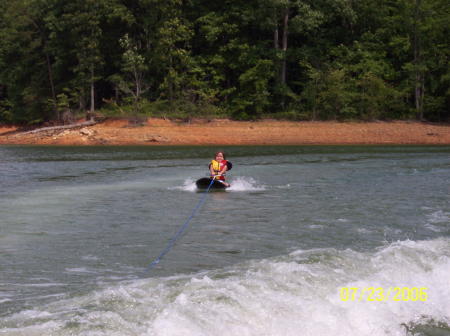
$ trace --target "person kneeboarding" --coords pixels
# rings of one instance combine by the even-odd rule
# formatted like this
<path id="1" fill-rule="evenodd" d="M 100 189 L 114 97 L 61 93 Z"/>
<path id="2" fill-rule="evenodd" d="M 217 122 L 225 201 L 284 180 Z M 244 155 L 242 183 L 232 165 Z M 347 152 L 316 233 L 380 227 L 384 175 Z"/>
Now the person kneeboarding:
<path id="1" fill-rule="evenodd" d="M 231 169 L 232 165 L 231 162 L 226 161 L 225 154 L 222 152 L 217 152 L 215 155 L 215 159 L 213 159 L 209 165 L 210 172 L 211 176 L 211 178 L 219 181 L 225 185 L 226 187 L 230 187 L 229 183 L 225 182 L 225 175 L 226 171 Z"/>

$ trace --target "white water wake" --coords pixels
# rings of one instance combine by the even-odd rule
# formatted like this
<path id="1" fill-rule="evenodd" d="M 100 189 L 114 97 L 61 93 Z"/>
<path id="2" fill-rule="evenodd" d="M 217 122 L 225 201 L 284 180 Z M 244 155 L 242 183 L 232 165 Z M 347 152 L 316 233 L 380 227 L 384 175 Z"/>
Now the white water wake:
<path id="1" fill-rule="evenodd" d="M 228 191 L 261 191 L 266 190 L 266 186 L 260 183 L 251 177 L 246 177 L 241 176 L 235 177 L 227 180 L 232 186 L 226 190 Z M 168 189 L 187 191 L 192 192 L 198 191 L 195 184 L 195 179 L 189 178 L 184 181 L 182 186 L 174 187 Z"/>
<path id="2" fill-rule="evenodd" d="M 144 279 L 125 282 L 99 290 L 83 296 L 55 302 L 47 306 L 25 311 L 0 319 L 0 333 L 11 336 L 20 335 L 183 335 L 281 335 L 319 335 L 398 336 L 411 335 L 415 327 L 440 329 L 442 335 L 450 330 L 450 239 L 441 239 L 430 241 L 404 241 L 391 244 L 375 252 L 363 253 L 350 250 L 320 249 L 297 251 L 285 256 L 249 262 L 224 269 L 174 277 Z M 403 287 L 426 287 L 428 296 L 426 301 L 400 301 L 388 300 L 384 302 L 354 301 L 342 301 L 338 291 L 343 287 L 385 287 Z"/>

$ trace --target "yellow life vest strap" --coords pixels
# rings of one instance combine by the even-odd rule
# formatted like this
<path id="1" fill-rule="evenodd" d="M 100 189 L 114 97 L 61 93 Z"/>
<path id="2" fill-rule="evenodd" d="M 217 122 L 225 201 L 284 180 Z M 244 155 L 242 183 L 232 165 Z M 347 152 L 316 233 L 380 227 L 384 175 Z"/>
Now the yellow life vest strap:
<path id="1" fill-rule="evenodd" d="M 218 161 L 214 160 L 211 161 L 212 168 L 216 173 L 220 172 L 220 163 Z"/>

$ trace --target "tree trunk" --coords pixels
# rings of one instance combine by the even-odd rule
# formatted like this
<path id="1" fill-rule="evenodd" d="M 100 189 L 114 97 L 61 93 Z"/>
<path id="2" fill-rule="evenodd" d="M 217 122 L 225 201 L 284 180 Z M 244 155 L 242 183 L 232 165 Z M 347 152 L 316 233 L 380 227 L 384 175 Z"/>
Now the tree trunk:
<path id="1" fill-rule="evenodd" d="M 136 70 L 134 74 L 135 78 L 136 94 L 136 100 L 139 100 L 141 93 L 141 83 L 140 79 L 139 74 Z"/>
<path id="2" fill-rule="evenodd" d="M 85 89 L 81 89 L 81 92 L 79 92 L 78 100 L 79 106 L 79 111 L 85 111 L 86 109 L 86 96 L 84 90 Z"/>
<path id="3" fill-rule="evenodd" d="M 139 74 L 135 67 L 133 74 L 135 82 L 135 86 L 134 103 L 134 111 L 136 114 L 140 112 L 139 103 L 140 96 L 141 92 L 140 82 L 139 78 Z"/>
<path id="4" fill-rule="evenodd" d="M 416 74 L 415 95 L 415 104 L 417 117 L 419 120 L 423 120 L 424 116 L 423 115 L 423 107 L 424 89 L 423 76 L 418 70 Z"/>
<path id="5" fill-rule="evenodd" d="M 114 86 L 115 97 L 115 101 L 118 102 L 119 100 L 119 87 L 118 89 L 117 85 Z"/>
<path id="6" fill-rule="evenodd" d="M 314 98 L 312 110 L 312 119 L 313 121 L 317 120 L 317 96 L 319 81 L 316 77 L 316 79 L 314 79 L 314 93 L 313 91 Z"/>
<path id="7" fill-rule="evenodd" d="M 49 76 L 49 81 L 51 88 L 53 103 L 57 121 L 60 121 L 60 115 L 59 110 L 57 106 L 56 93 L 53 78 L 52 68 L 51 65 L 49 53 L 46 50 L 46 42 L 47 40 L 45 35 L 38 23 L 35 20 L 35 19 L 27 14 L 28 16 L 31 20 L 36 29 L 38 30 L 41 37 L 42 44 L 44 51 L 46 59 L 48 78 Z"/>
<path id="8" fill-rule="evenodd" d="M 282 57 L 281 64 L 279 72 L 279 80 L 280 84 L 284 87 L 286 85 L 287 61 L 286 52 L 287 54 L 288 40 L 288 30 L 289 12 L 289 8 L 285 8 L 283 19 L 283 25 L 282 46 L 281 45 L 282 53 Z M 285 105 L 286 97 L 284 93 L 281 98 L 281 107 L 284 111 L 285 107 Z"/>
<path id="9" fill-rule="evenodd" d="M 173 70 L 172 65 L 173 67 L 173 61 L 172 56 L 170 56 L 169 61 L 169 67 L 168 86 L 168 93 L 169 103 L 172 108 L 173 104 L 173 100 L 174 92 L 172 77 Z"/>
<path id="10" fill-rule="evenodd" d="M 283 57 L 281 73 L 281 82 L 282 84 L 286 84 L 286 70 L 287 72 L 286 65 L 286 55 L 288 44 L 288 26 L 289 14 L 289 10 L 287 7 L 285 10 L 283 22 L 283 30 L 282 43 Z"/>
<path id="11" fill-rule="evenodd" d="M 91 68 L 91 81 L 90 94 L 91 98 L 90 111 L 87 120 L 93 120 L 93 116 L 95 111 L 95 95 L 94 76 L 94 65 L 92 65 Z"/>
<path id="12" fill-rule="evenodd" d="M 416 0 L 415 3 L 414 24 L 414 28 L 413 33 L 414 34 L 413 41 L 414 54 L 415 82 L 415 100 L 416 116 L 419 120 L 423 120 L 423 110 L 424 88 L 424 76 L 423 72 L 421 68 L 421 42 L 420 35 L 418 27 L 420 19 L 420 14 L 421 0 Z"/>
<path id="13" fill-rule="evenodd" d="M 278 26 L 277 26 L 274 31 L 274 49 L 278 50 L 279 48 L 279 33 Z"/>
<path id="14" fill-rule="evenodd" d="M 61 118 L 60 117 L 59 109 L 57 107 L 56 94 L 54 85 L 52 69 L 50 59 L 48 52 L 45 52 L 47 65 L 48 75 L 51 88 L 53 101 L 54 103 L 54 107 L 56 115 L 57 120 L 60 121 Z"/>
<path id="15" fill-rule="evenodd" d="M 276 82 L 274 83 L 279 84 L 280 79 L 281 75 L 281 64 L 278 59 L 278 52 L 280 48 L 279 41 L 279 37 L 278 18 L 278 14 L 276 10 L 274 12 L 274 20 L 275 24 L 274 35 L 273 44 L 276 54 L 275 72 L 276 72 L 274 77 Z"/>
<path id="16" fill-rule="evenodd" d="M 21 132 L 23 133 L 18 133 L 18 135 L 33 134 L 41 132 L 51 131 L 55 131 L 71 129 L 89 126 L 91 126 L 97 123 L 97 122 L 93 120 L 89 120 L 81 123 L 68 125 L 60 126 L 56 126 L 40 128 L 31 131 Z"/>

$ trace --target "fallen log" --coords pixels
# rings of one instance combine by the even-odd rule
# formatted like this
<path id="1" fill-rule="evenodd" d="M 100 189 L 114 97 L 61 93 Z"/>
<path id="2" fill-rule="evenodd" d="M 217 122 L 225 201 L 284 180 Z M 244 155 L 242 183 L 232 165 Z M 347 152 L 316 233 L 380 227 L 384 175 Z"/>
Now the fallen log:
<path id="1" fill-rule="evenodd" d="M 93 120 L 89 120 L 81 123 L 68 125 L 59 126 L 55 126 L 40 128 L 34 130 L 16 134 L 17 135 L 22 135 L 31 134 L 48 131 L 54 131 L 70 129 L 78 128 L 82 127 L 95 125 L 97 122 Z"/>

